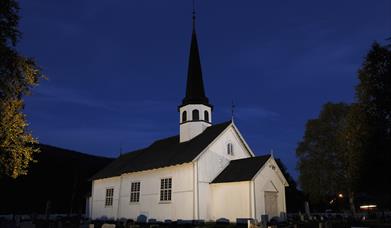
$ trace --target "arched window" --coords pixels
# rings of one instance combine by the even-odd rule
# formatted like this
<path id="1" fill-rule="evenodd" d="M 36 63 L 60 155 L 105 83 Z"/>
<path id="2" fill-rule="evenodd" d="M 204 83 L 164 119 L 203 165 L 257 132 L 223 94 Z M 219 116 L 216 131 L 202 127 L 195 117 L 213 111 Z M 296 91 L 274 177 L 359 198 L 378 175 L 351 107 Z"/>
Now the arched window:
<path id="1" fill-rule="evenodd" d="M 199 111 L 196 109 L 192 111 L 192 118 L 193 116 L 192 120 L 194 121 L 195 120 L 199 120 Z"/>
<path id="2" fill-rule="evenodd" d="M 204 120 L 207 122 L 209 122 L 209 115 L 208 111 L 204 111 Z"/>
<path id="3" fill-rule="evenodd" d="M 233 148 L 233 144 L 232 143 L 228 143 L 227 146 L 227 154 L 230 155 L 234 155 Z"/>
<path id="4" fill-rule="evenodd" d="M 184 111 L 182 113 L 182 122 L 186 122 L 187 120 L 187 113 L 188 112 Z"/>

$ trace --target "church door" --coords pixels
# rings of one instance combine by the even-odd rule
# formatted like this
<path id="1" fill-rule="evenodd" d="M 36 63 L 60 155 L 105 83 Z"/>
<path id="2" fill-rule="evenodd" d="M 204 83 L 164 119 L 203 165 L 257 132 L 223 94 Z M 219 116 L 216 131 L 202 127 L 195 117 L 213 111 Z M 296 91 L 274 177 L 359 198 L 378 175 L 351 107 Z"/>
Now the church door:
<path id="1" fill-rule="evenodd" d="M 264 192 L 265 200 L 265 211 L 268 216 L 269 214 L 269 219 L 276 216 L 280 216 L 278 214 L 277 197 L 278 197 L 277 192 L 270 192 L 266 191 Z"/>

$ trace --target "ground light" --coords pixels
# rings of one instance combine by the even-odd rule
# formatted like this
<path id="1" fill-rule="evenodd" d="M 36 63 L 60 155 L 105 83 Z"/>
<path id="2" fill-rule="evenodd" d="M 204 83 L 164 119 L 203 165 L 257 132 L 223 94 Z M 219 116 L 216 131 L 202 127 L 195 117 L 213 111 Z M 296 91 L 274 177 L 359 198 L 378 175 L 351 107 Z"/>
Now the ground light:
<path id="1" fill-rule="evenodd" d="M 361 204 L 360 209 L 365 210 L 369 210 L 374 209 L 378 206 L 376 205 L 362 205 Z"/>
<path id="2" fill-rule="evenodd" d="M 343 194 L 341 193 L 339 193 L 338 196 L 339 198 L 343 198 Z"/>

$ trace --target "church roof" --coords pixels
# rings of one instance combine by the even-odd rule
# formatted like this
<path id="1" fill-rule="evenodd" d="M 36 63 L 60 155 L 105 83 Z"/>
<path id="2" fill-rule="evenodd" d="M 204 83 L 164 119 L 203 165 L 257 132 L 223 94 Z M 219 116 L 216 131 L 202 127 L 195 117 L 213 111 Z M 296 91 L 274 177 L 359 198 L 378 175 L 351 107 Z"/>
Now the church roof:
<path id="1" fill-rule="evenodd" d="M 193 27 L 190 51 L 189 57 L 188 72 L 185 98 L 182 101 L 182 105 L 193 104 L 202 104 L 210 106 L 209 101 L 205 94 L 205 92 L 202 74 L 200 57 L 196 33 L 194 26 Z"/>
<path id="2" fill-rule="evenodd" d="M 91 178 L 93 180 L 117 176 L 119 176 L 124 173 L 128 173 L 166 167 L 191 162 L 216 138 L 231 124 L 231 120 L 226 122 L 208 127 L 204 132 L 188 141 L 179 143 L 179 135 L 155 141 L 149 147 L 124 154 L 119 157 Z"/>
<path id="3" fill-rule="evenodd" d="M 222 183 L 229 182 L 248 181 L 252 179 L 258 172 L 263 166 L 266 162 L 272 155 L 262 155 L 264 156 L 259 156 L 241 159 L 234 160 L 230 161 L 229 165 L 210 183 Z"/>

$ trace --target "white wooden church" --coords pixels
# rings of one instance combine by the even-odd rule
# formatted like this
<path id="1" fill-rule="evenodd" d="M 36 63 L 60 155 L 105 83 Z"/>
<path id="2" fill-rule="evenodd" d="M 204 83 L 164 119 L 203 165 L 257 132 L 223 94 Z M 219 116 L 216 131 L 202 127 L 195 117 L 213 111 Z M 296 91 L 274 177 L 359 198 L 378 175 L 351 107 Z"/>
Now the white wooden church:
<path id="1" fill-rule="evenodd" d="M 124 154 L 119 157 L 92 178 L 92 192 L 89 201 L 89 213 L 91 218 L 96 219 L 104 217 L 114 219 L 127 218 L 135 220 L 141 215 L 160 221 L 168 220 L 202 220 L 206 221 L 224 218 L 234 222 L 239 218 L 251 218 L 259 220 L 265 213 L 271 218 L 286 212 L 285 188 L 289 185 L 272 155 L 255 156 L 233 121 L 216 124 L 212 124 L 212 117 L 213 108 L 205 94 L 201 69 L 200 59 L 193 17 L 193 24 L 186 89 L 186 94 L 179 108 L 179 135 L 157 140 L 148 147 Z"/>

